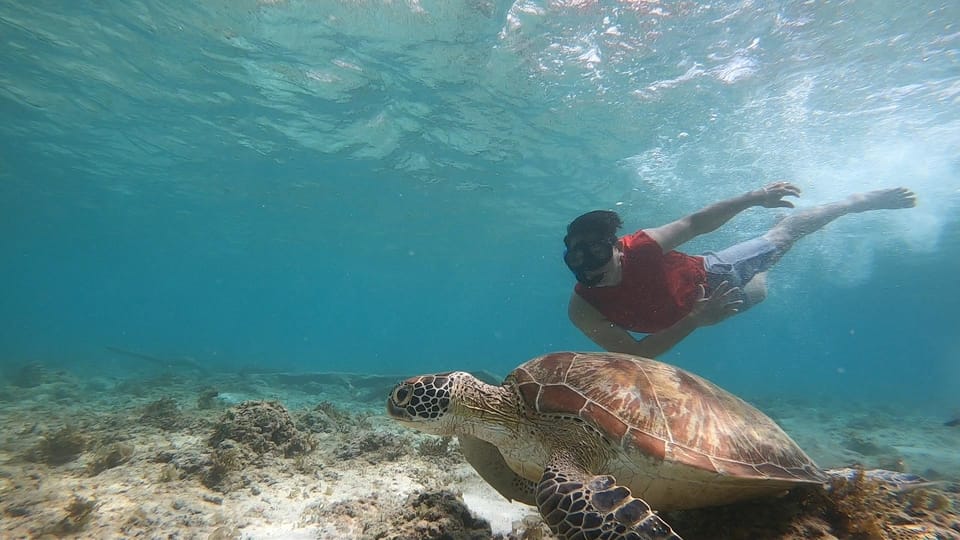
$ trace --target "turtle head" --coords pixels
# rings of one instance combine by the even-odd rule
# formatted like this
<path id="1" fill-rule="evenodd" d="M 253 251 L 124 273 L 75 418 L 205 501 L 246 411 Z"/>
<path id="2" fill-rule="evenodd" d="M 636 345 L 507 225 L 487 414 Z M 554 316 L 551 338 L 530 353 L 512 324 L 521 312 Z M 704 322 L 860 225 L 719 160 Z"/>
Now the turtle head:
<path id="1" fill-rule="evenodd" d="M 387 411 L 390 417 L 408 427 L 429 433 L 440 435 L 453 435 L 455 423 L 451 409 L 454 403 L 456 390 L 462 381 L 474 378 L 466 372 L 449 372 L 437 374 L 417 376 L 405 380 L 395 386 L 387 401 Z"/>

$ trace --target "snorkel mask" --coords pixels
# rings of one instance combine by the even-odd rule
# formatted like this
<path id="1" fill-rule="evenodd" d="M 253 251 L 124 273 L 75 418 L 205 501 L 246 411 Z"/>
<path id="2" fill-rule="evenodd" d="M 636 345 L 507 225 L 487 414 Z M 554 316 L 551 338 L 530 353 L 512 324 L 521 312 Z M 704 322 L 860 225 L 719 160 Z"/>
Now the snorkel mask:
<path id="1" fill-rule="evenodd" d="M 613 248 L 617 241 L 616 237 L 597 238 L 576 242 L 565 249 L 563 257 L 566 264 L 574 274 L 578 282 L 588 287 L 596 286 L 603 278 L 605 274 L 601 273 L 591 276 L 586 276 L 587 272 L 599 269 L 608 263 L 613 255 Z"/>

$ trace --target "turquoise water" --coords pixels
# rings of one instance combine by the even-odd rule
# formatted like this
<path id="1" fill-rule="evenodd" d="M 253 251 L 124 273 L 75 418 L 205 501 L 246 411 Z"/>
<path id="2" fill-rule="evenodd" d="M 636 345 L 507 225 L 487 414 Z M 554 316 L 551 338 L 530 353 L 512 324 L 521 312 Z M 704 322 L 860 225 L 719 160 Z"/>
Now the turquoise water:
<path id="1" fill-rule="evenodd" d="M 918 192 L 916 209 L 846 217 L 799 244 L 772 272 L 770 299 L 754 311 L 698 332 L 664 357 L 747 397 L 809 396 L 911 406 L 947 416 L 960 405 L 960 341 L 957 337 L 960 251 L 960 4 L 952 1 L 891 2 L 594 2 L 376 1 L 22 2 L 0 1 L 0 208 L 3 254 L 0 264 L 0 360 L 7 369 L 36 360 L 80 373 L 133 374 L 152 367 L 107 348 L 117 347 L 161 358 L 189 358 L 216 371 L 258 368 L 399 373 L 481 368 L 502 374 L 524 359 L 555 349 L 595 349 L 566 319 L 566 303 L 574 280 L 561 262 L 563 228 L 576 214 L 596 208 L 617 208 L 631 229 L 661 225 L 706 204 L 784 178 L 804 188 L 798 207 L 827 202 L 857 191 L 904 184 Z M 691 252 L 720 247 L 765 231 L 782 212 L 756 208 L 684 248 Z"/>

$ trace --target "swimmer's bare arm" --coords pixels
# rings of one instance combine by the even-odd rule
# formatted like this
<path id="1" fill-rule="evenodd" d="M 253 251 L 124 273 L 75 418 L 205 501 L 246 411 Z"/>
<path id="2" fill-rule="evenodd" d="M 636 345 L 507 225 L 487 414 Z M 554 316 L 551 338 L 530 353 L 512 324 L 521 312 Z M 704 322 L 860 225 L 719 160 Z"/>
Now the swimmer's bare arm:
<path id="1" fill-rule="evenodd" d="M 790 208 L 794 206 L 791 202 L 782 199 L 787 196 L 799 196 L 801 190 L 789 182 L 776 182 L 757 190 L 751 191 L 735 197 L 712 204 L 698 211 L 663 226 L 646 230 L 647 234 L 662 247 L 663 252 L 671 251 L 695 237 L 715 230 L 746 209 L 755 206 L 763 206 L 769 208 L 783 207 Z"/>
<path id="2" fill-rule="evenodd" d="M 710 297 L 706 297 L 702 285 L 700 291 L 700 296 L 690 313 L 672 326 L 660 332 L 649 334 L 638 341 L 626 330 L 608 320 L 596 309 L 575 292 L 572 293 L 568 308 L 568 313 L 571 320 L 585 335 L 605 350 L 649 358 L 656 358 L 668 351 L 699 327 L 715 324 L 737 313 L 743 301 L 737 299 L 739 289 L 731 287 L 724 281 Z"/>

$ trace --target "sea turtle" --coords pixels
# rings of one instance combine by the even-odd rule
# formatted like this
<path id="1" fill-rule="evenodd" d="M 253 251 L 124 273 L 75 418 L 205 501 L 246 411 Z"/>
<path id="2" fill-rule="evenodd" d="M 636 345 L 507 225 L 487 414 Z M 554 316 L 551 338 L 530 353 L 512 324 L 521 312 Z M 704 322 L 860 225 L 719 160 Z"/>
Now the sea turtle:
<path id="1" fill-rule="evenodd" d="M 389 415 L 403 425 L 428 433 L 458 437 L 464 457 L 490 485 L 507 498 L 536 506 L 550 529 L 564 539 L 681 540 L 671 527 L 652 510 L 684 509 L 725 504 L 750 498 L 781 493 L 803 484 L 823 485 L 829 478 L 775 422 L 748 403 L 704 379 L 672 365 L 624 354 L 559 352 L 532 359 L 513 370 L 500 386 L 489 385 L 462 371 L 417 376 L 400 382 L 386 401 Z"/>

